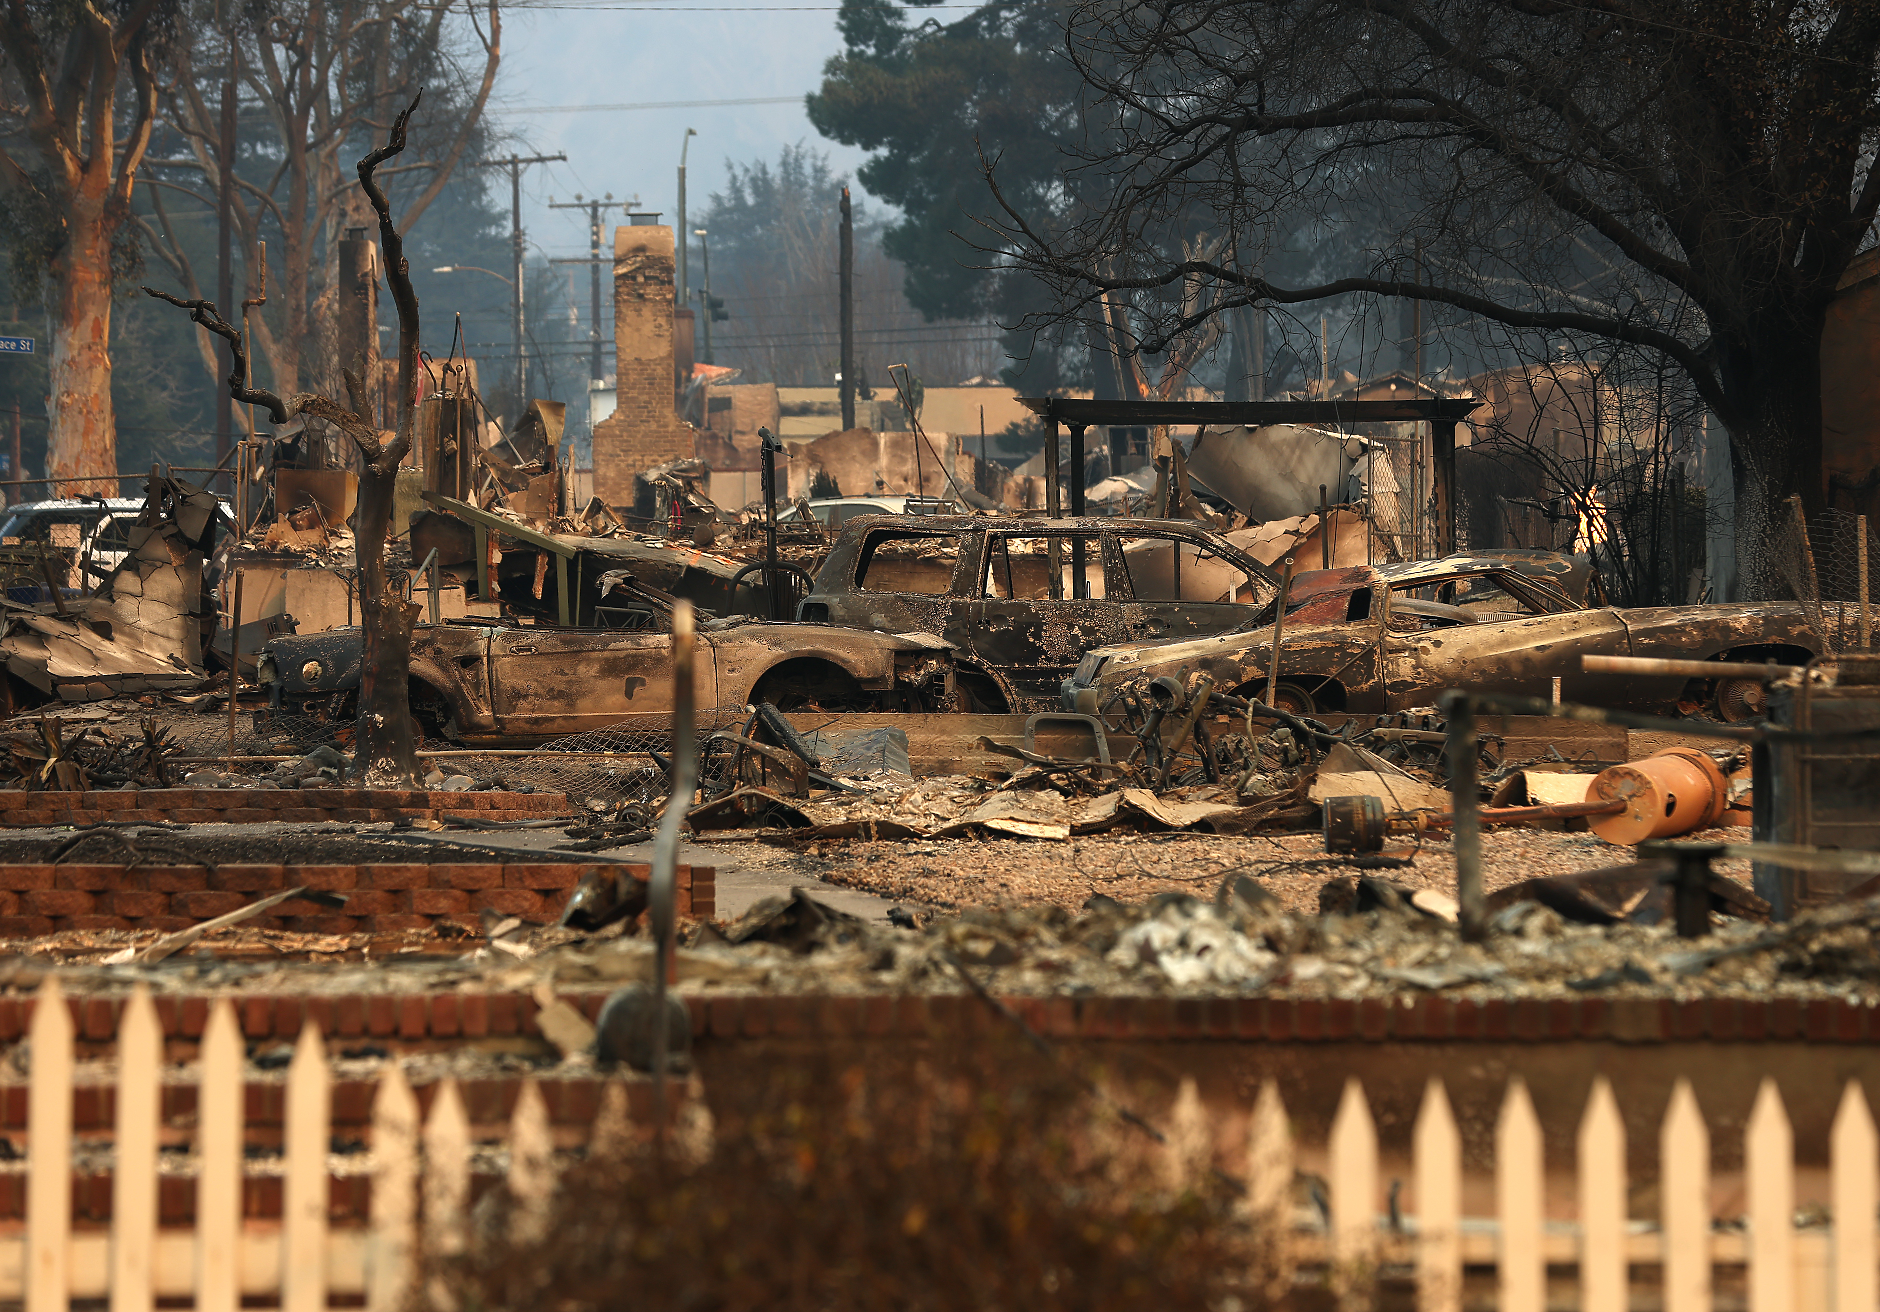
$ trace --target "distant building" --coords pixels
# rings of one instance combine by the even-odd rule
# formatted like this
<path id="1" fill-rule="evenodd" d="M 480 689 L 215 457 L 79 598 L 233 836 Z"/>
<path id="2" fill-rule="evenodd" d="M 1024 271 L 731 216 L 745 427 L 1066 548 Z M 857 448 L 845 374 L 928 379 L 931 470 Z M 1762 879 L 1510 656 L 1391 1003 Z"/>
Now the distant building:
<path id="1" fill-rule="evenodd" d="M 1873 525 L 1880 525 L 1880 248 L 1856 257 L 1841 280 L 1827 312 L 1820 354 L 1824 492 L 1827 505 L 1855 514 L 1866 514 Z"/>

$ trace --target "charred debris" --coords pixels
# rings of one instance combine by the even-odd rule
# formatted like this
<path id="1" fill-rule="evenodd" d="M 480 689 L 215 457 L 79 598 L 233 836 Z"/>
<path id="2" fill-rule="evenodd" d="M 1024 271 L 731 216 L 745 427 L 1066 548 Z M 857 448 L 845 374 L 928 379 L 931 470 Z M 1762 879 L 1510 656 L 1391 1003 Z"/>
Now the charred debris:
<path id="1" fill-rule="evenodd" d="M 268 412 L 272 437 L 241 447 L 235 503 L 154 470 L 124 558 L 99 581 L 0 604 L 13 716 L 0 732 L 0 785 L 49 793 L 190 786 L 279 792 L 367 784 L 563 795 L 569 815 L 528 821 L 431 820 L 438 829 L 556 828 L 559 855 L 622 853 L 660 838 L 656 875 L 595 874 L 562 900 L 557 925 L 483 925 L 486 941 L 516 963 L 672 923 L 662 886 L 678 840 L 800 851 L 892 841 L 1057 844 L 1109 834 L 1317 837 L 1318 917 L 1278 908 L 1257 867 L 1221 879 L 1210 897 L 971 913 L 935 924 L 931 907 L 901 908 L 892 924 L 861 923 L 799 892 L 725 927 L 690 926 L 688 952 L 781 952 L 901 981 L 1015 969 L 1118 988 L 1151 976 L 1170 987 L 1643 987 L 1726 962 L 1779 961 L 1807 936 L 1862 935 L 1880 867 L 1868 803 L 1880 702 L 1868 620 L 1802 607 L 1677 608 L 1629 621 L 1604 605 L 1592 561 L 1556 552 L 1455 550 L 1452 434 L 1472 401 L 1382 403 L 1333 417 L 1435 422 L 1439 561 L 1397 561 L 1366 511 L 1253 478 L 1263 429 L 1247 426 L 1171 449 L 1153 488 L 1156 517 L 1090 515 L 1080 478 L 1026 514 L 959 486 L 898 513 L 829 524 L 778 494 L 779 441 L 763 429 L 763 499 L 734 513 L 711 501 L 708 464 L 686 456 L 638 472 L 629 505 L 578 493 L 560 404 L 538 399 L 505 431 L 482 404 L 471 361 L 420 354 L 418 307 L 376 169 L 401 153 L 413 103 L 357 171 L 376 214 L 399 323 L 399 359 L 375 381 L 396 399 L 376 409 L 365 360 L 345 373 L 346 399 L 253 388 L 239 330 L 211 304 L 157 293 L 232 347 L 231 395 Z M 1483 887 L 1482 828 L 1587 831 L 1612 853 L 1598 868 Z M 1287 439 L 1342 480 L 1358 460 L 1303 402 Z M 1074 471 L 1096 409 L 1040 401 L 1050 470 L 1067 425 Z M 1565 957 L 1523 975 L 1496 942 L 1557 939 Z M 1448 889 L 1400 877 L 1427 850 L 1454 856 Z M 1184 403 L 1144 417 L 1162 425 L 1215 418 Z M 1717 936 L 1716 956 L 1658 942 Z M 1715 866 L 1750 859 L 1753 889 Z"/>

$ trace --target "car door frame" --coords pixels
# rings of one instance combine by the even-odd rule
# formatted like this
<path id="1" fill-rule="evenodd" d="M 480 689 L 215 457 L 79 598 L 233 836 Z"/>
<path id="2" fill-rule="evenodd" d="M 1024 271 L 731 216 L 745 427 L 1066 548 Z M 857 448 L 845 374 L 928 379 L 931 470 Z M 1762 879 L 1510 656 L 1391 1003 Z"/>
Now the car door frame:
<path id="1" fill-rule="evenodd" d="M 497 733 L 506 738 L 547 740 L 605 728 L 669 730 L 673 711 L 671 635 L 542 626 L 518 626 L 492 635 L 486 651 L 491 705 Z M 621 679 L 620 705 L 605 704 L 590 712 L 545 707 L 534 714 L 518 710 L 521 657 L 549 658 L 539 647 L 558 645 L 578 662 L 585 644 L 596 665 L 610 654 L 630 651 L 639 658 L 627 672 L 611 671 L 606 677 Z M 702 711 L 716 706 L 716 653 L 708 640 L 694 643 L 694 702 Z M 537 695 L 552 696 L 552 690 Z M 597 669 L 589 677 L 600 677 Z"/>
<path id="2" fill-rule="evenodd" d="M 1179 600 L 1145 601 L 1135 596 L 1135 578 L 1129 573 L 1127 553 L 1121 539 L 1124 534 L 1170 541 L 1178 554 L 1184 545 L 1215 554 L 1240 571 L 1251 583 L 1255 580 L 1268 581 L 1277 589 L 1277 581 L 1266 579 L 1262 568 L 1245 553 L 1237 551 L 1231 543 L 1217 542 L 1204 535 L 1184 533 L 1178 528 L 1158 524 L 1119 526 L 1105 537 L 1116 561 L 1108 591 L 1124 606 L 1128 642 L 1178 641 L 1230 630 L 1259 611 L 1258 605 L 1238 602 L 1190 602 Z M 1166 627 L 1160 632 L 1149 632 L 1148 607 L 1183 606 L 1231 608 L 1231 613 L 1222 613 L 1220 625 L 1205 625 L 1183 634 Z"/>
<path id="3" fill-rule="evenodd" d="M 1075 668 L 1082 655 L 1065 663 L 1020 664 L 980 644 L 994 630 L 994 620 L 1003 618 L 992 607 L 1056 607 L 1064 610 L 1039 616 L 1042 624 L 1076 623 L 1074 616 L 1083 613 L 1100 620 L 1107 610 L 1107 633 L 1086 641 L 1083 650 L 1112 645 L 1128 639 L 1121 603 L 1109 596 L 1114 575 L 1112 558 L 1116 546 L 1112 535 L 1100 528 L 1042 520 L 1008 528 L 1002 525 L 980 531 L 975 570 L 967 581 L 970 599 L 967 604 L 966 647 L 974 660 L 1005 675 L 1022 697 L 1055 701 L 1058 686 Z M 1073 538 L 1095 538 L 1099 545 L 1098 568 L 1104 581 L 1105 597 L 1033 600 L 989 597 L 984 583 L 992 565 L 991 549 L 1000 538 Z M 1015 617 L 1014 628 L 1024 621 Z"/>

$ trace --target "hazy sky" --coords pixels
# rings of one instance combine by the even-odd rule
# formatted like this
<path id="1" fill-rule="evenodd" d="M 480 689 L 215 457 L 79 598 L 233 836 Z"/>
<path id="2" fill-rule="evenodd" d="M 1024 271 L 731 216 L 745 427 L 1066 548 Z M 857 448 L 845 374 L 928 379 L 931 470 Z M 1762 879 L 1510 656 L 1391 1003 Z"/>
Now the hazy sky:
<path id="1" fill-rule="evenodd" d="M 491 115 L 518 154 L 567 154 L 568 161 L 526 169 L 523 181 L 523 223 L 534 249 L 556 256 L 586 253 L 587 233 L 583 215 L 546 209 L 546 203 L 611 192 L 674 219 L 676 174 L 684 131 L 696 127 L 688 157 L 688 211 L 694 222 L 726 180 L 725 161 L 775 160 L 783 146 L 801 141 L 827 151 L 835 169 L 853 173 L 863 154 L 821 139 L 808 122 L 800 97 L 817 86 L 824 61 L 839 50 L 835 5 L 789 9 L 731 0 L 704 7 L 616 0 L 610 6 L 512 7 L 504 12 L 504 54 Z M 582 112 L 522 113 L 524 107 L 717 100 L 791 96 L 791 103 Z"/>

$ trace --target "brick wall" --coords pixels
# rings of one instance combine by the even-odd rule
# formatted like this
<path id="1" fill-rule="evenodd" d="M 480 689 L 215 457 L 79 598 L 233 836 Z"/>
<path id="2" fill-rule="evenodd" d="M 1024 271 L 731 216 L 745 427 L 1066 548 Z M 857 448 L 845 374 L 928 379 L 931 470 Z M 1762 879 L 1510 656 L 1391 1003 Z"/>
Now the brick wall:
<path id="1" fill-rule="evenodd" d="M 541 923 L 556 920 L 569 894 L 590 870 L 615 868 L 574 861 L 336 865 L 221 864 L 196 866 L 0 864 L 0 938 L 29 938 L 71 930 L 179 930 L 238 909 L 262 897 L 287 888 L 304 887 L 344 895 L 347 904 L 340 910 L 295 898 L 243 923 L 247 926 L 319 933 L 379 933 L 428 928 L 441 921 L 475 926 L 484 909 Z M 710 919 L 715 911 L 715 880 L 713 867 L 677 866 L 676 909 L 680 915 Z M 627 867 L 639 879 L 651 877 L 648 865 Z"/>
<path id="2" fill-rule="evenodd" d="M 647 468 L 696 454 L 691 429 L 674 411 L 674 236 L 671 227 L 656 225 L 619 226 L 615 231 L 614 292 L 616 348 L 616 410 L 596 427 L 593 436 L 594 492 L 609 505 L 623 508 L 632 504 L 634 475 Z"/>
<path id="3" fill-rule="evenodd" d="M 306 823 L 321 822 L 370 823 L 401 820 L 441 820 L 460 815 L 487 820 L 532 819 L 571 814 L 574 810 L 563 794 L 492 791 L 457 792 L 426 790 L 340 788 L 264 789 L 239 788 L 225 789 L 177 788 L 169 789 L 62 791 L 0 790 L 0 822 L 11 828 L 89 824 L 128 819 L 131 811 L 177 823 Z"/>

